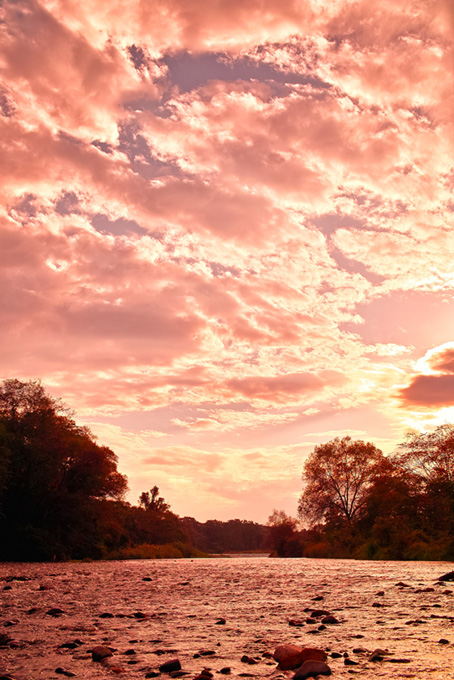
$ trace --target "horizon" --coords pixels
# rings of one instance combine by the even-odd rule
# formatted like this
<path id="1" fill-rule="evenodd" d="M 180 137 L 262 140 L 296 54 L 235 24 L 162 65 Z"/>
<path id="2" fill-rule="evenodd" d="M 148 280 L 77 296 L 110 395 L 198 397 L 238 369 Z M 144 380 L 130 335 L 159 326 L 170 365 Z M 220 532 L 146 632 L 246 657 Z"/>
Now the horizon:
<path id="1" fill-rule="evenodd" d="M 389 455 L 410 428 L 423 431 L 454 420 L 454 272 L 452 261 L 454 214 L 453 30 L 454 10 L 449 0 L 369 3 L 351 0 L 267 3 L 256 0 L 215 5 L 207 1 L 156 0 L 147 14 L 139 3 L 51 0 L 5 0 L 0 31 L 4 81 L 0 93 L 0 150 L 6 171 L 1 182 L 0 237 L 2 303 L 0 371 L 1 379 L 40 380 L 50 395 L 62 400 L 100 441 L 119 455 L 118 469 L 128 477 L 130 503 L 156 484 L 174 513 L 200 521 L 239 519 L 265 524 L 275 507 L 295 517 L 304 460 L 317 444 L 345 435 L 371 442 Z"/>

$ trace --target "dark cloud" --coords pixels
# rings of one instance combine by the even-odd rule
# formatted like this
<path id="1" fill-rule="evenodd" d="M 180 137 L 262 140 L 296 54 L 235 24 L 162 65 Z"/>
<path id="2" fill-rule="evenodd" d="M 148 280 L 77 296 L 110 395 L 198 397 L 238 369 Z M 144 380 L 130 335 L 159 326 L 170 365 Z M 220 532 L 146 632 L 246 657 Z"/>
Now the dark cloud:
<path id="1" fill-rule="evenodd" d="M 454 375 L 421 375 L 414 377 L 409 386 L 400 391 L 400 396 L 405 406 L 417 405 L 425 407 L 437 407 L 454 405 Z"/>

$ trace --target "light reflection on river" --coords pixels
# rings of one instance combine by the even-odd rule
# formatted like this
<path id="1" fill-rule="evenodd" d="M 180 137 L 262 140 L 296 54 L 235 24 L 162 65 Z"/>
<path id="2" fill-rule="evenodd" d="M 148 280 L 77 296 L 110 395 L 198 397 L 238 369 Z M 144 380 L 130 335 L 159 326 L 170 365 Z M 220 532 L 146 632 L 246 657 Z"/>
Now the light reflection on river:
<path id="1" fill-rule="evenodd" d="M 221 668 L 231 667 L 231 678 L 246 674 L 258 678 L 293 677 L 293 672 L 277 671 L 275 662 L 267 656 L 279 644 L 290 642 L 347 654 L 359 664 L 346 667 L 343 657 L 327 659 L 332 671 L 339 678 L 351 677 L 352 672 L 364 678 L 439 678 L 454 677 L 454 598 L 449 584 L 436 583 L 437 577 L 453 568 L 447 563 L 377 562 L 296 559 L 236 558 L 226 559 L 175 560 L 46 564 L 0 564 L 0 636 L 7 635 L 14 641 L 0 650 L 0 675 L 8 673 L 15 680 L 56 679 L 55 668 L 71 671 L 77 678 L 90 679 L 113 677 L 144 678 L 147 672 L 155 670 L 166 660 L 178 658 L 189 679 L 207 667 L 216 675 Z M 319 621 L 315 624 L 305 622 L 312 608 L 329 610 L 341 622 L 318 632 Z M 107 666 L 92 662 L 90 650 L 100 643 L 116 649 Z M 371 652 L 378 647 L 394 653 L 381 662 L 369 662 L 367 652 L 352 652 L 359 647 Z M 59 648 L 65 642 L 81 641 L 75 649 Z M 251 666 L 240 661 L 245 654 L 259 662 Z M 53 607 L 64 611 L 58 618 L 45 613 Z M 302 628 L 288 625 L 291 618 L 304 621 Z M 193 657 L 201 651 L 216 652 L 209 656 Z M 11 576 L 29 578 L 25 581 L 4 580 Z M 408 659 L 409 663 L 391 663 L 392 659 Z M 222 616 L 226 625 L 216 623 Z M 398 586 L 403 581 L 411 587 Z M 445 637 L 449 644 L 438 642 Z"/>

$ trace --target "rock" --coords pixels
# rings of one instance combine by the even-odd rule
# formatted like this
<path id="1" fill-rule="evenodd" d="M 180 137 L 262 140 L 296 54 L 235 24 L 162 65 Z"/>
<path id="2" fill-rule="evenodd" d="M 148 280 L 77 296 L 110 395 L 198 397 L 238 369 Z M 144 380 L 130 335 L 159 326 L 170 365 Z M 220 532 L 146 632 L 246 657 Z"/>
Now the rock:
<path id="1" fill-rule="evenodd" d="M 449 644 L 449 640 L 443 638 L 438 641 L 439 644 L 443 644 L 444 645 Z"/>
<path id="2" fill-rule="evenodd" d="M 59 608 L 50 608 L 45 614 L 54 617 L 58 617 L 60 616 L 65 612 Z"/>
<path id="3" fill-rule="evenodd" d="M 333 658 L 341 658 L 342 656 L 342 654 L 338 652 L 333 652 L 329 655 Z"/>
<path id="4" fill-rule="evenodd" d="M 110 618 L 114 618 L 114 616 L 113 614 L 108 612 L 103 612 L 105 613 L 100 614 L 99 618 L 105 619 Z"/>
<path id="5" fill-rule="evenodd" d="M 204 657 L 208 656 L 212 656 L 216 654 L 216 651 L 214 650 L 201 650 L 200 652 L 199 650 L 199 655 Z"/>
<path id="6" fill-rule="evenodd" d="M 143 581 L 147 582 L 151 582 L 152 580 L 152 578 L 150 577 L 143 577 L 142 580 Z"/>
<path id="7" fill-rule="evenodd" d="M 156 671 L 150 671 L 146 673 L 145 678 L 155 678 L 160 676 L 160 673 Z"/>
<path id="8" fill-rule="evenodd" d="M 224 625 L 226 624 L 226 620 L 223 618 L 218 618 L 215 623 L 215 625 Z"/>
<path id="9" fill-rule="evenodd" d="M 166 662 L 159 666 L 159 671 L 162 673 L 170 673 L 174 671 L 178 671 L 181 670 L 181 664 L 179 660 L 180 659 L 174 659 Z"/>
<path id="10" fill-rule="evenodd" d="M 134 655 L 136 654 L 135 650 L 131 648 L 131 649 L 126 650 L 124 653 L 126 655 Z"/>
<path id="11" fill-rule="evenodd" d="M 385 656 L 389 655 L 389 651 L 378 648 L 373 651 L 368 660 L 372 662 L 382 661 L 384 656 Z"/>
<path id="12" fill-rule="evenodd" d="M 289 626 L 300 627 L 301 627 L 305 624 L 300 620 L 290 619 L 288 623 L 289 623 Z M 315 624 L 315 621 L 314 622 Z"/>
<path id="13" fill-rule="evenodd" d="M 243 655 L 241 658 L 241 662 L 251 665 L 256 665 L 258 662 L 254 659 L 251 657 L 247 655 Z"/>
<path id="14" fill-rule="evenodd" d="M 323 650 L 317 648 L 305 647 L 304 648 L 293 644 L 283 644 L 285 645 L 278 646 L 274 652 L 273 657 L 278 663 L 278 668 L 281 670 L 293 670 L 297 668 L 302 664 L 308 660 L 322 661 L 326 661 L 327 655 Z"/>
<path id="15" fill-rule="evenodd" d="M 401 587 L 412 587 L 408 584 L 401 581 L 397 583 L 396 586 Z M 438 579 L 441 580 L 443 579 Z M 452 573 L 454 573 L 453 571 Z"/>
<path id="16" fill-rule="evenodd" d="M 337 624 L 340 622 L 332 615 L 327 615 L 329 616 L 325 616 L 322 620 L 322 624 Z"/>
<path id="17" fill-rule="evenodd" d="M 345 658 L 344 661 L 344 665 L 349 666 L 358 665 L 358 662 L 355 661 L 349 658 Z"/>
<path id="18" fill-rule="evenodd" d="M 320 601 L 324 600 L 324 597 L 319 595 L 320 596 L 316 596 L 310 599 L 313 601 Z"/>
<path id="19" fill-rule="evenodd" d="M 3 591 L 5 591 L 12 590 L 12 586 L 8 585 L 7 585 L 3 587 Z"/>
<path id="20" fill-rule="evenodd" d="M 310 616 L 310 617 L 314 619 L 331 615 L 332 614 L 328 611 L 320 609 L 321 610 L 313 610 Z"/>
<path id="21" fill-rule="evenodd" d="M 112 656 L 111 650 L 107 647 L 102 645 L 98 645 L 92 649 L 92 660 L 95 662 L 100 662 L 104 659 Z"/>
<path id="22" fill-rule="evenodd" d="M 57 648 L 61 649 L 60 648 L 74 649 L 78 648 L 81 644 L 83 644 L 80 640 L 76 640 L 72 642 L 63 643 Z"/>
<path id="23" fill-rule="evenodd" d="M 331 670 L 329 666 L 325 663 L 321 661 L 311 660 L 306 660 L 296 672 L 294 676 L 293 675 L 294 680 L 304 680 L 311 677 L 314 678 L 319 675 L 331 675 Z"/>
<path id="24" fill-rule="evenodd" d="M 147 618 L 147 615 L 144 613 L 140 611 L 132 614 L 133 617 L 137 619 L 143 619 Z"/>
<path id="25" fill-rule="evenodd" d="M 384 596 L 385 592 L 384 594 L 384 591 L 380 591 L 376 593 L 376 596 Z"/>
<path id="26" fill-rule="evenodd" d="M 227 675 L 231 673 L 231 668 L 229 667 L 223 667 L 219 672 L 220 674 Z"/>
<path id="27" fill-rule="evenodd" d="M 76 674 L 61 667 L 59 667 L 55 669 L 55 673 L 64 675 L 67 677 L 75 677 Z"/>
<path id="28" fill-rule="evenodd" d="M 447 581 L 454 581 L 454 570 L 443 575 L 438 578 L 438 581 L 446 582 Z"/>

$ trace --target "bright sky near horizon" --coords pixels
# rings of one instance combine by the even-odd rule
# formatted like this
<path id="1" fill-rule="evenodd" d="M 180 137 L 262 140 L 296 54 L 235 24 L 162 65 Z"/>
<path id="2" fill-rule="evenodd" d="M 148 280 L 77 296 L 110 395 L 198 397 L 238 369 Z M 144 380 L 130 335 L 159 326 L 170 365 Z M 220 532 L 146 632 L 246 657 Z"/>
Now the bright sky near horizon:
<path id="1" fill-rule="evenodd" d="M 295 515 L 304 458 L 316 444 L 348 434 L 391 452 L 410 427 L 421 429 L 454 420 L 454 39 L 454 6 L 451 0 L 183 0 L 5 0 L 0 9 L 0 163 L 1 167 L 0 244 L 0 378 L 41 379 L 50 395 L 62 398 L 104 443 L 119 455 L 119 470 L 129 476 L 131 502 L 156 483 L 175 512 L 202 520 L 240 518 L 265 522 L 274 507 Z"/>

